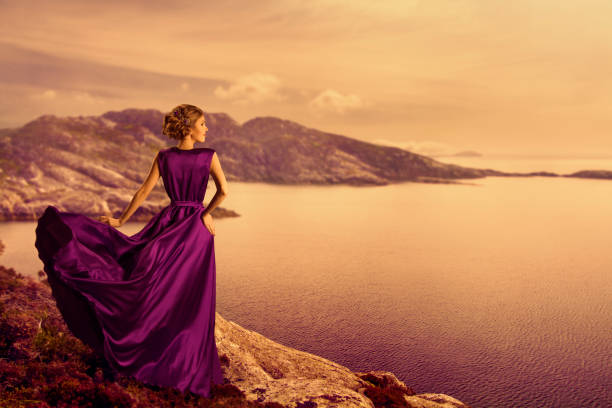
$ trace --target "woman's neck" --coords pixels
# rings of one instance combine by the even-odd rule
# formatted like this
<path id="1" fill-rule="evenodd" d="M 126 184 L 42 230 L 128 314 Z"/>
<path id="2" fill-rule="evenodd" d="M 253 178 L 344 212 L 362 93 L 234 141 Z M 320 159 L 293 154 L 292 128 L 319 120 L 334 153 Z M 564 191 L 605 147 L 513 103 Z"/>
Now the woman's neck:
<path id="1" fill-rule="evenodd" d="M 176 147 L 181 150 L 190 150 L 194 148 L 194 144 L 193 142 L 191 143 L 184 141 L 179 142 Z"/>

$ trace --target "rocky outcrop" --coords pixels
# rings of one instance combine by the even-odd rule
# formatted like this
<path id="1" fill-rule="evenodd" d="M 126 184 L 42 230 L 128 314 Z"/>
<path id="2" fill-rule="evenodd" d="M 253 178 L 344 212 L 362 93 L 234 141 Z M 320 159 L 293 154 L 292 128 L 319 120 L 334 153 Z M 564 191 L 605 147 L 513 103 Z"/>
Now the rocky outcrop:
<path id="1" fill-rule="evenodd" d="M 166 146 L 163 140 L 148 129 L 161 121 L 161 113 L 157 111 L 138 111 L 126 110 L 120 114 L 116 122 L 111 119 L 118 115 L 111 112 L 99 117 L 84 117 L 58 118 L 52 115 L 44 115 L 18 129 L 6 130 L 0 133 L 0 221 L 15 220 L 36 220 L 48 205 L 53 205 L 62 211 L 74 212 L 93 217 L 108 214 L 118 217 L 129 204 L 134 194 L 144 181 L 157 151 Z M 170 202 L 160 179 L 146 201 L 138 208 L 129 221 L 147 221 Z M 236 217 L 238 213 L 218 206 L 212 213 L 214 217 Z M 129 122 L 133 116 L 136 124 Z"/>
<path id="2" fill-rule="evenodd" d="M 144 384 L 131 377 L 113 376 L 102 358 L 71 334 L 57 308 L 46 279 L 39 282 L 0 265 L 0 406 L 21 406 L 19 402 L 28 401 L 41 407 L 68 405 L 79 399 L 97 406 L 136 407 L 163 406 L 206 406 L 199 396 L 170 388 Z M 250 406 L 271 408 L 294 407 L 394 407 L 449 408 L 470 407 L 445 394 L 427 393 L 417 394 L 393 374 L 385 371 L 356 372 L 325 358 L 280 344 L 221 316 L 216 312 L 215 338 L 222 366 L 225 383 L 212 389 L 212 400 L 220 406 Z M 44 272 L 39 271 L 39 278 L 45 278 Z M 0 255 L 4 246 L 0 243 Z"/>
<path id="3" fill-rule="evenodd" d="M 444 394 L 417 394 L 392 373 L 383 371 L 354 372 L 339 364 L 319 356 L 285 346 L 265 337 L 258 333 L 244 328 L 234 322 L 226 320 L 217 313 L 216 318 L 215 337 L 224 368 L 226 378 L 245 393 L 247 399 L 262 402 L 275 402 L 287 407 L 373 407 L 377 406 L 371 399 L 396 401 L 396 406 L 417 407 L 468 407 L 464 403 Z"/>

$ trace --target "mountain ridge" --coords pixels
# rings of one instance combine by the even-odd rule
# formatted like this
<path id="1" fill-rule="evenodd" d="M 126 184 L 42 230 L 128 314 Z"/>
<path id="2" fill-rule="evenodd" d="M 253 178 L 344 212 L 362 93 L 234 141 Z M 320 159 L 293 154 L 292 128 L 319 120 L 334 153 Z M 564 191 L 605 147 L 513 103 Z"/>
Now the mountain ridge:
<path id="1" fill-rule="evenodd" d="M 61 210 L 77 212 L 92 216 L 110 213 L 116 216 L 120 215 L 144 180 L 158 151 L 176 143 L 161 134 L 164 114 L 159 110 L 130 108 L 118 111 L 108 111 L 101 115 L 59 117 L 54 115 L 42 115 L 18 128 L 0 130 L 0 220 L 35 220 L 51 202 Z M 440 162 L 432 158 L 395 147 L 376 144 L 304 126 L 294 121 L 270 116 L 258 116 L 240 124 L 229 115 L 222 113 L 206 113 L 208 136 L 205 145 L 217 151 L 228 181 L 302 185 L 331 185 L 344 184 L 356 186 L 381 185 L 402 182 L 469 184 L 458 180 L 483 178 L 489 176 L 559 176 L 551 172 L 510 173 L 487 169 L 478 169 Z M 160 180 L 150 195 L 129 221 L 146 221 L 170 202 Z M 577 172 L 574 177 L 611 178 L 609 173 Z M 212 214 L 218 217 L 238 216 L 237 212 L 217 207 Z M 205 146 L 196 142 L 195 148 Z"/>

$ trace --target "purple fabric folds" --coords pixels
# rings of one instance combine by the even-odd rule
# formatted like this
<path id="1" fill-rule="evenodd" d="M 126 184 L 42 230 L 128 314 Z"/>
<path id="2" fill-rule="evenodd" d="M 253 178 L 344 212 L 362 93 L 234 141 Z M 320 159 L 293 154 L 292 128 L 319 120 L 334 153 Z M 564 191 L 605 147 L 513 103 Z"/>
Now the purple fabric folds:
<path id="1" fill-rule="evenodd" d="M 47 207 L 38 221 L 35 244 L 59 309 L 73 334 L 103 355 L 113 369 L 149 384 L 167 386 L 209 397 L 211 383 L 224 383 L 214 335 L 216 294 L 216 272 L 214 238 L 202 222 L 203 204 L 214 150 L 209 148 L 185 150 L 172 147 L 159 151 L 158 161 L 160 173 L 171 203 L 160 211 L 136 234 L 128 236 L 116 229 L 81 214 L 60 211 L 52 205 Z"/>

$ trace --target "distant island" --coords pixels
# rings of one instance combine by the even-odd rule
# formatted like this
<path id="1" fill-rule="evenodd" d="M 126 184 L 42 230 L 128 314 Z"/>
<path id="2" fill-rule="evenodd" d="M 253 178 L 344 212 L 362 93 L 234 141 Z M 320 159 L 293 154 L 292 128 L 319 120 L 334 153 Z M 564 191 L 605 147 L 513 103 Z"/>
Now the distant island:
<path id="1" fill-rule="evenodd" d="M 484 156 L 481 153 L 469 150 L 465 150 L 467 151 L 462 151 L 452 154 L 438 155 L 434 155 L 431 157 L 480 157 Z"/>
<path id="2" fill-rule="evenodd" d="M 59 209 L 94 216 L 109 213 L 116 217 L 126 208 L 135 192 L 142 184 L 157 151 L 176 144 L 160 133 L 164 113 L 150 109 L 126 109 L 121 111 L 110 111 L 98 116 L 59 117 L 52 115 L 43 115 L 18 128 L 0 130 L 0 221 L 21 220 L 36 220 L 50 203 Z M 395 147 L 380 145 L 306 127 L 295 122 L 272 117 L 256 117 L 240 125 L 226 113 L 207 113 L 206 118 L 209 136 L 205 146 L 217 150 L 228 181 L 253 182 L 300 185 L 384 185 L 401 182 L 466 184 L 462 180 L 495 176 L 500 177 L 561 176 L 550 172 L 511 173 L 488 169 L 478 169 L 440 162 L 432 158 Z M 143 205 L 136 211 L 129 221 L 146 221 L 170 202 L 160 180 Z M 563 177 L 599 178 L 612 179 L 610 171 L 583 170 Z M 216 208 L 212 214 L 217 217 L 240 216 L 231 209 Z M 464 151 L 455 155 L 476 157 L 477 152 Z"/>

